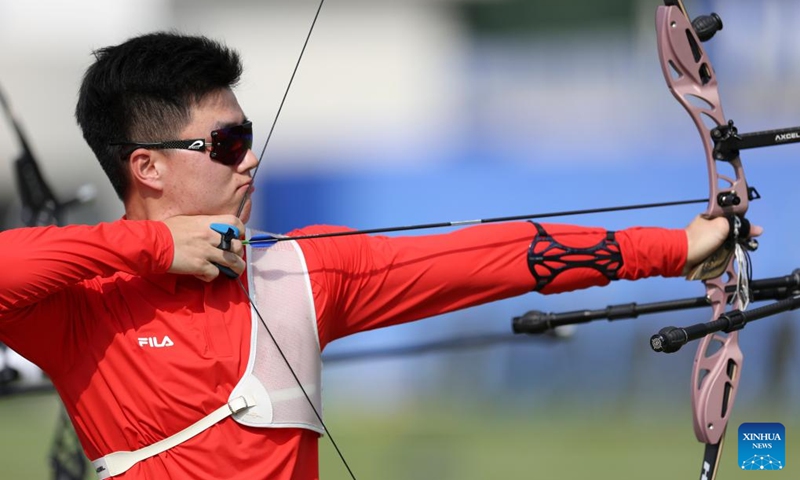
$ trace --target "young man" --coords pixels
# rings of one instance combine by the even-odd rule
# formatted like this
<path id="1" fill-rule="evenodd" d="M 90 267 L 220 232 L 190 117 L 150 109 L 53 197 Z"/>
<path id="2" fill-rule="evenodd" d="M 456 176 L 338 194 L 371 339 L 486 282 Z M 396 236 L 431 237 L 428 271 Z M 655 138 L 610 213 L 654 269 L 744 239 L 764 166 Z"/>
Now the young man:
<path id="1" fill-rule="evenodd" d="M 86 138 L 126 208 L 124 219 L 92 226 L 25 228 L 0 233 L 0 261 L 7 273 L 0 277 L 0 340 L 47 371 L 64 402 L 85 451 L 102 478 L 259 479 L 318 479 L 318 437 L 322 429 L 309 404 L 319 405 L 319 353 L 330 341 L 361 331 L 402 323 L 533 291 L 549 293 L 607 284 L 610 280 L 682 275 L 717 248 L 727 235 L 727 221 L 695 219 L 685 231 L 637 227 L 613 233 L 597 228 L 523 222 L 470 227 L 449 234 L 396 238 L 356 236 L 284 242 L 269 249 L 252 249 L 247 256 L 240 240 L 234 239 L 228 251 L 220 248 L 220 234 L 210 228 L 212 223 L 231 224 L 242 232 L 251 212 L 249 199 L 238 219 L 239 206 L 252 190 L 251 173 L 258 162 L 251 150 L 252 129 L 232 90 L 242 71 L 237 53 L 207 39 L 158 32 L 98 51 L 81 87 L 76 116 Z M 218 264 L 246 277 L 246 286 L 309 396 L 307 402 L 277 354 L 240 283 L 219 273 Z M 291 235 L 341 231 L 333 227 L 309 227 Z"/>

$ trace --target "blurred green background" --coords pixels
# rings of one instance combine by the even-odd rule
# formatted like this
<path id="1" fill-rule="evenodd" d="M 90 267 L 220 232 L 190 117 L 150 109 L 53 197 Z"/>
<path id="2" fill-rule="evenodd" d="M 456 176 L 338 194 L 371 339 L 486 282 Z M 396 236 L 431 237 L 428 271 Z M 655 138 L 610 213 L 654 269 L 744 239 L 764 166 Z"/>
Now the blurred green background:
<path id="1" fill-rule="evenodd" d="M 607 404 L 593 408 L 584 402 L 526 408 L 517 401 L 481 405 L 462 399 L 436 399 L 407 404 L 403 409 L 388 414 L 338 405 L 326 406 L 326 417 L 333 434 L 358 479 L 513 479 L 635 479 L 666 480 L 696 478 L 700 470 L 702 447 L 693 436 L 688 407 L 651 404 L 647 413 L 641 404 L 633 410 L 622 404 Z M 0 399 L 0 416 L 3 420 L 0 441 L 3 461 L 0 470 L 1 479 L 49 479 L 48 458 L 59 406 L 54 395 L 38 395 Z M 737 409 L 731 422 L 719 474 L 720 480 L 751 479 L 760 475 L 737 469 L 736 431 L 739 423 L 784 420 L 788 438 L 787 469 L 774 475 L 781 478 L 796 478 L 796 461 L 800 461 L 792 440 L 800 422 L 780 414 L 781 406 L 765 405 L 758 409 Z M 327 439 L 321 439 L 321 478 L 328 480 L 348 479 L 347 473 Z"/>

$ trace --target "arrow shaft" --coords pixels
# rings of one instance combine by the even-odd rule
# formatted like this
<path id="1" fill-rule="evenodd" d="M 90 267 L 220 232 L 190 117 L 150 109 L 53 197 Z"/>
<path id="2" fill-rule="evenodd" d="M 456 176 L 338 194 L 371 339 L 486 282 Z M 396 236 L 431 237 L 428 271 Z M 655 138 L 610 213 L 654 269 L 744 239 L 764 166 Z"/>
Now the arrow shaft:
<path id="1" fill-rule="evenodd" d="M 508 216 L 479 219 L 430 223 L 347 231 L 289 237 L 279 237 L 259 235 L 254 236 L 247 240 L 243 241 L 243 244 L 257 245 L 274 243 L 289 240 L 300 240 L 384 233 L 405 231 L 463 226 L 524 220 L 602 213 L 674 206 L 693 204 L 708 203 L 708 198 L 698 199 L 610 207 L 543 213 Z"/>

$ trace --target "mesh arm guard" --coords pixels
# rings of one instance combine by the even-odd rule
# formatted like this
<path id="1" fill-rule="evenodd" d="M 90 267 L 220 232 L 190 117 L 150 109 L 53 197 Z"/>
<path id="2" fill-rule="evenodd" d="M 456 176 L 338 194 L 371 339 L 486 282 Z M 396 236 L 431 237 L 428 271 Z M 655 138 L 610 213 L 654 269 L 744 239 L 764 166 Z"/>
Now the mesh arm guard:
<path id="1" fill-rule="evenodd" d="M 607 232 L 606 237 L 594 246 L 578 248 L 563 245 L 550 236 L 540 224 L 531 221 L 537 230 L 537 234 L 532 241 L 527 254 L 528 267 L 536 282 L 533 291 L 540 291 L 564 271 L 576 268 L 589 268 L 595 270 L 610 280 L 618 280 L 618 273 L 623 264 L 621 252 L 613 231 Z"/>

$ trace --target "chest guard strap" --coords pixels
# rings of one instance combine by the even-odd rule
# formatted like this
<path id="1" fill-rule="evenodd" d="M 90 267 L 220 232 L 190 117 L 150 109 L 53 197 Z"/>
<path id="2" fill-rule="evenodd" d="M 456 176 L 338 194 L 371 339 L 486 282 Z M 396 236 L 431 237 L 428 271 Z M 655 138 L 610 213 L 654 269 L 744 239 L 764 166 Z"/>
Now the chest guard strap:
<path id="1" fill-rule="evenodd" d="M 222 420 L 230 416 L 255 405 L 255 400 L 251 397 L 242 396 L 233 399 L 229 402 L 183 430 L 165 439 L 143 448 L 133 451 L 118 451 L 93 461 L 92 465 L 99 479 L 106 479 L 124 473 L 137 463 L 170 449 L 188 440 Z"/>

